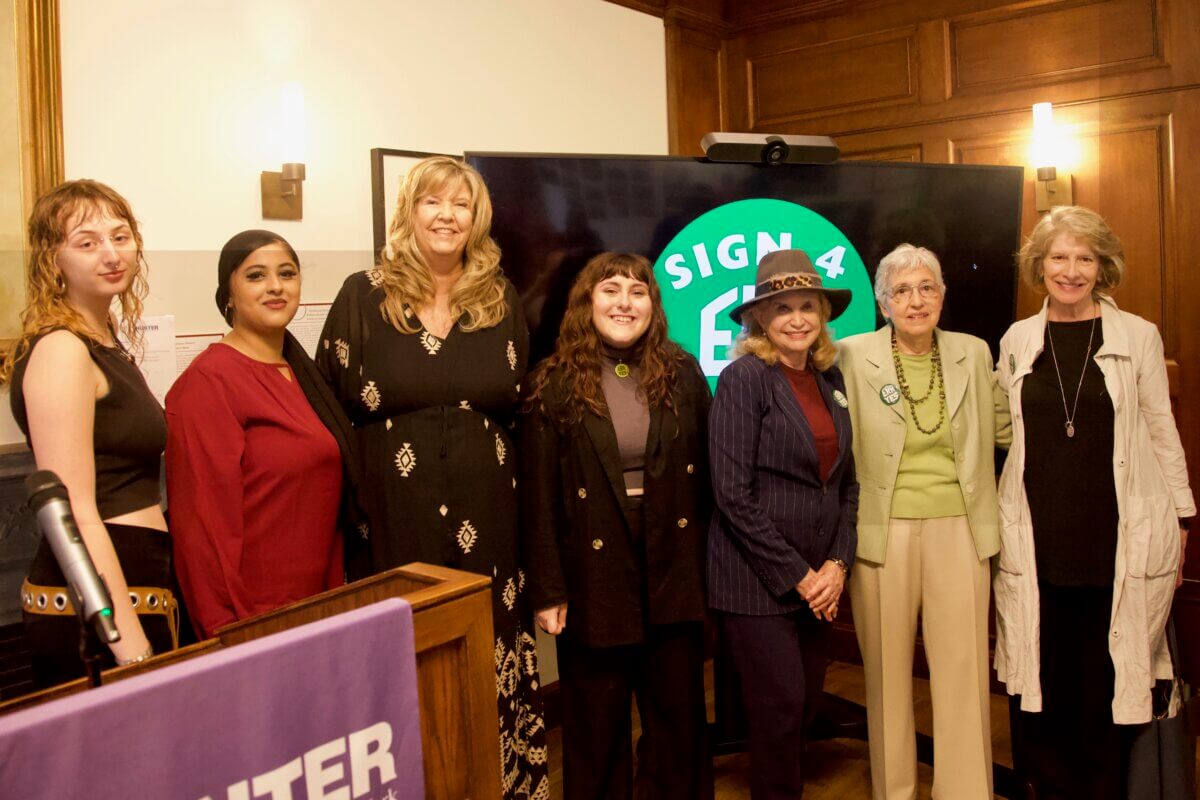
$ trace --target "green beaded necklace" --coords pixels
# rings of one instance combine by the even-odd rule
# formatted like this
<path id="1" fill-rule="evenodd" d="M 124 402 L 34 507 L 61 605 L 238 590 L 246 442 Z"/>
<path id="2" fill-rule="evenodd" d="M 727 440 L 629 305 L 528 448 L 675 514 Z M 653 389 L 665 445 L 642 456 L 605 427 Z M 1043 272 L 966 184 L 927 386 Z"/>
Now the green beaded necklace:
<path id="1" fill-rule="evenodd" d="M 921 432 L 927 435 L 933 435 L 939 431 L 945 420 L 946 400 L 941 358 L 936 335 L 932 339 L 930 382 L 925 394 L 919 399 L 914 397 L 905 376 L 894 327 L 891 333 L 891 351 L 901 393 L 907 404 L 915 426 Z M 928 430 L 923 426 L 917 413 L 917 406 L 921 405 L 931 398 L 935 385 L 938 391 L 938 419 L 936 424 Z"/>

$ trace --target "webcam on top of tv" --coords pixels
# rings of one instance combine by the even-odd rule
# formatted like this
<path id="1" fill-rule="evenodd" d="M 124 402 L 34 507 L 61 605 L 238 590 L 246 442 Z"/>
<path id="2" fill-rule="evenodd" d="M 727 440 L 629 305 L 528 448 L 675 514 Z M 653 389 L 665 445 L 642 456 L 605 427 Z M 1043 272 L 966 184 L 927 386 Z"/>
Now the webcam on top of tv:
<path id="1" fill-rule="evenodd" d="M 704 135 L 700 143 L 707 158 L 716 162 L 761 163 L 770 166 L 785 164 L 825 164 L 838 161 L 839 149 L 834 140 L 827 136 L 711 132 Z"/>

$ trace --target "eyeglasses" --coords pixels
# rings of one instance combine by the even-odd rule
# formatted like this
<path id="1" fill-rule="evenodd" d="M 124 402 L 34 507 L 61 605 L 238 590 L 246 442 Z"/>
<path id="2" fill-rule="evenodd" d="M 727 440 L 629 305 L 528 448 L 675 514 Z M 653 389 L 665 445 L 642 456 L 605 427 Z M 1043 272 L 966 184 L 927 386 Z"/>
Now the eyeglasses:
<path id="1" fill-rule="evenodd" d="M 898 302 L 906 302 L 910 301 L 914 288 L 924 300 L 929 300 L 939 297 L 942 293 L 942 288 L 937 284 L 930 281 L 926 281 L 914 287 L 908 284 L 902 284 L 891 289 L 888 294 L 891 299 Z"/>

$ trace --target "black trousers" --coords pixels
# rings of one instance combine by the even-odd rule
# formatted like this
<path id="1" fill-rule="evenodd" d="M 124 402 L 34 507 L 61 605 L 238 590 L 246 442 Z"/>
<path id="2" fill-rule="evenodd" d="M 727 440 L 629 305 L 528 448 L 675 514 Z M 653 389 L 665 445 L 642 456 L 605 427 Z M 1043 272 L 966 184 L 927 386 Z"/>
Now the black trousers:
<path id="1" fill-rule="evenodd" d="M 796 800 L 802 796 L 805 776 L 805 745 L 809 728 L 821 694 L 828 660 L 830 627 L 806 608 L 786 615 L 756 616 L 725 613 L 720 618 L 740 681 L 749 732 L 751 767 L 751 796 L 753 800 Z"/>
<path id="2" fill-rule="evenodd" d="M 40 690 L 85 676 L 85 667 L 79 654 L 79 626 L 76 616 L 51 616 L 24 612 L 24 636 L 31 655 L 34 686 Z M 105 523 L 127 583 L 131 586 L 170 588 L 177 599 L 181 596 L 174 579 L 171 557 L 171 541 L 168 533 L 144 527 L 114 523 Z M 64 586 L 65 578 L 47 541 L 42 539 L 30 566 L 29 579 L 34 584 L 46 586 Z M 139 619 L 155 653 L 163 653 L 172 649 L 173 643 L 166 615 L 142 614 Z M 104 669 L 115 667 L 115 660 L 108 648 L 103 648 L 99 666 Z"/>
<path id="3" fill-rule="evenodd" d="M 1135 726 L 1115 725 L 1111 711 L 1115 673 L 1108 647 L 1112 587 L 1063 587 L 1040 583 L 1042 713 L 1020 712 L 1020 697 L 1010 698 L 1010 718 L 1014 765 L 1019 781 L 1033 785 L 1037 800 L 1123 800 L 1126 796 L 1127 769 Z"/>
<path id="4" fill-rule="evenodd" d="M 599 648 L 583 647 L 566 632 L 557 641 L 562 721 L 564 800 L 705 800 L 713 795 L 711 760 L 708 748 L 703 672 L 703 624 L 685 623 L 647 627 L 646 639 L 640 644 Z M 631 698 L 637 701 L 642 733 L 638 743 L 637 777 L 633 773 Z"/>

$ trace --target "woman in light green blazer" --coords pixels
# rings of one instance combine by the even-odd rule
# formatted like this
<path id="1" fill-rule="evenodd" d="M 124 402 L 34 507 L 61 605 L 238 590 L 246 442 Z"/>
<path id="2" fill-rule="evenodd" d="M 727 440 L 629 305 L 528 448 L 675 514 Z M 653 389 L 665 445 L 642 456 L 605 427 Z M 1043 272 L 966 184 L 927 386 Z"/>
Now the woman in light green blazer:
<path id="1" fill-rule="evenodd" d="M 911 673 L 918 616 L 930 669 L 934 722 L 934 797 L 972 800 L 992 797 L 987 634 L 991 557 L 999 551 L 999 528 L 994 449 L 1012 439 L 1007 407 L 996 391 L 990 351 L 983 339 L 937 329 L 946 290 L 938 258 L 928 250 L 903 243 L 882 259 L 875 276 L 875 295 L 888 326 L 841 341 L 840 365 L 845 376 L 854 436 L 853 448 L 860 487 L 857 558 L 850 582 L 852 613 L 865 669 L 873 800 L 912 800 L 918 795 Z"/>

